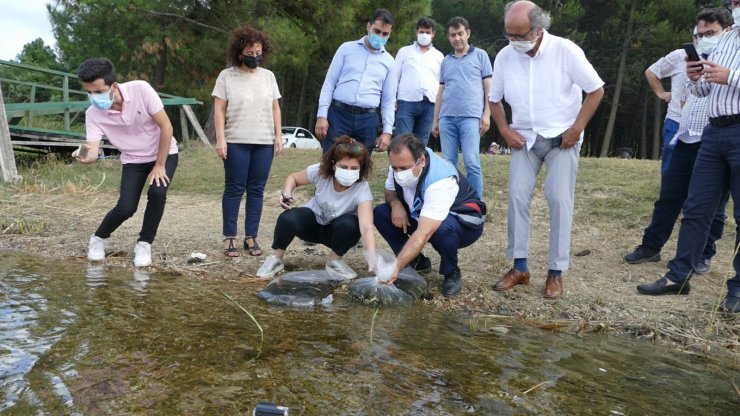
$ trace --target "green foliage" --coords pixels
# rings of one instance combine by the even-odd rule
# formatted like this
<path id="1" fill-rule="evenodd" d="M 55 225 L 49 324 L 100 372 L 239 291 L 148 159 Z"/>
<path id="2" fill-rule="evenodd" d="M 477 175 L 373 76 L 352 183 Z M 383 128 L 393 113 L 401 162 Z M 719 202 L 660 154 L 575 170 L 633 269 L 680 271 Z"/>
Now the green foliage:
<path id="1" fill-rule="evenodd" d="M 35 102 L 49 101 L 61 101 L 62 92 L 43 88 L 39 86 L 35 86 L 29 84 L 44 84 L 62 87 L 62 77 L 8 66 L 0 66 L 0 78 L 23 82 L 28 84 L 22 84 L 3 82 L 3 97 L 6 103 L 30 102 L 32 94 Z M 59 62 L 55 53 L 52 48 L 44 44 L 43 39 L 38 38 L 26 44 L 13 62 L 30 65 L 60 71 L 65 71 L 64 66 Z"/>
<path id="2" fill-rule="evenodd" d="M 107 56 L 115 63 L 121 80 L 145 79 L 161 91 L 199 99 L 207 105 L 197 109 L 202 121 L 210 114 L 211 93 L 216 76 L 225 66 L 230 31 L 239 26 L 254 25 L 266 31 L 273 41 L 275 52 L 266 66 L 275 72 L 281 90 L 284 124 L 313 128 L 320 89 L 331 58 L 340 44 L 364 36 L 369 15 L 376 7 L 385 7 L 393 13 L 397 22 L 387 48 L 392 54 L 413 39 L 416 20 L 423 15 L 431 15 L 438 23 L 436 45 L 443 53 L 450 50 L 445 26 L 450 17 L 461 15 L 469 20 L 472 32 L 471 43 L 486 50 L 492 58 L 508 43 L 502 36 L 505 0 L 389 0 L 382 4 L 365 0 L 332 1 L 328 0 L 175 0 L 164 2 L 156 0 L 57 0 L 48 6 L 58 45 L 58 59 L 51 59 L 49 48 L 35 42 L 22 57 L 39 64 L 55 62 L 73 71 L 86 58 Z M 707 3 L 720 6 L 721 1 L 680 0 L 636 2 L 632 0 L 542 0 L 537 3 L 552 15 L 551 33 L 571 39 L 580 46 L 605 82 L 606 97 L 586 132 L 585 150 L 589 154 L 598 154 L 614 95 L 620 58 L 623 52 L 627 54 L 626 68 L 614 131 L 613 147 L 637 148 L 643 129 L 650 134 L 661 125 L 653 125 L 653 106 L 644 77 L 645 67 L 688 41 L 695 14 Z M 629 13 L 634 4 L 635 12 L 629 48 L 623 51 Z M 501 141 L 494 127 L 482 143 L 485 147 L 492 140 Z M 646 112 L 647 125 L 643 127 L 643 108 Z"/>

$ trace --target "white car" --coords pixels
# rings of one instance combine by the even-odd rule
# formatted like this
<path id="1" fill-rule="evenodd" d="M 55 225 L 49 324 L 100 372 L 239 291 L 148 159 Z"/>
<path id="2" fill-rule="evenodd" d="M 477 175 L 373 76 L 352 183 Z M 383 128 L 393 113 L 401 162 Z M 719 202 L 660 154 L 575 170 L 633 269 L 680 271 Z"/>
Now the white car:
<path id="1" fill-rule="evenodd" d="M 306 129 L 299 127 L 282 127 L 282 139 L 284 148 L 314 149 L 321 149 L 321 143 L 317 140 L 313 134 Z"/>

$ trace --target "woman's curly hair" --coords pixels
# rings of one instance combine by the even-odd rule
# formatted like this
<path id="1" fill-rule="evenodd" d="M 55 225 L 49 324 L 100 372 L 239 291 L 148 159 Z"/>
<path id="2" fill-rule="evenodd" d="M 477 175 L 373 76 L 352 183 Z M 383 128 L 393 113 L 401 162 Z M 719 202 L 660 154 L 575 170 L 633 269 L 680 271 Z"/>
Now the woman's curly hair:
<path id="1" fill-rule="evenodd" d="M 367 180 L 372 172 L 372 161 L 369 152 L 363 144 L 356 140 L 346 135 L 338 136 L 328 151 L 322 155 L 319 171 L 320 176 L 327 178 L 334 178 L 335 163 L 345 158 L 357 159 L 360 164 L 360 180 Z"/>
<path id="2" fill-rule="evenodd" d="M 267 35 L 263 32 L 253 27 L 248 26 L 235 29 L 232 33 L 227 58 L 232 66 L 238 66 L 241 64 L 240 57 L 244 48 L 251 45 L 258 43 L 262 46 L 262 54 L 263 60 L 266 60 L 272 50 L 271 43 Z"/>

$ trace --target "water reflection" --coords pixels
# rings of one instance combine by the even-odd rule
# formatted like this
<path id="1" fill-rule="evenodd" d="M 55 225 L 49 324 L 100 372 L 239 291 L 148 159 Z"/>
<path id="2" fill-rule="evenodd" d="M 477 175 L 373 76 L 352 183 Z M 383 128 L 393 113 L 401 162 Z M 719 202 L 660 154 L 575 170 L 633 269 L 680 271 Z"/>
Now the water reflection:
<path id="1" fill-rule="evenodd" d="M 40 284 L 46 278 L 24 268 L 23 264 L 3 256 L 0 260 L 0 291 L 3 295 L 0 304 L 0 382 L 2 397 L 0 404 L 0 411 L 12 408 L 23 396 L 27 400 L 38 401 L 39 397 L 31 386 L 32 381 L 27 376 L 48 351 L 63 337 L 65 328 L 75 319 L 75 313 L 65 308 L 55 308 L 48 301 Z M 54 387 L 64 385 L 56 382 L 59 378 L 54 374 L 48 374 Z"/>
<path id="2" fill-rule="evenodd" d="M 291 414 L 428 415 L 487 414 L 735 414 L 740 404 L 731 384 L 738 379 L 737 369 L 719 369 L 694 358 L 642 342 L 613 337 L 594 336 L 579 338 L 513 326 L 507 331 L 492 332 L 461 314 L 444 313 L 417 303 L 414 307 L 376 310 L 349 302 L 347 294 L 339 291 L 331 308 L 290 309 L 267 306 L 254 294 L 265 282 L 227 284 L 139 271 L 106 269 L 101 265 L 64 264 L 0 253 L 0 281 L 3 297 L 0 306 L 0 409 L 23 414 L 247 414 L 260 399 L 291 407 Z M 255 323 L 218 291 L 227 292 L 254 315 L 266 334 L 263 346 Z"/>
<path id="3" fill-rule="evenodd" d="M 147 286 L 149 282 L 150 278 L 150 272 L 148 271 L 138 269 L 134 269 L 133 274 L 133 280 L 129 283 L 131 287 L 135 290 L 138 295 L 143 296 L 147 295 Z"/>
<path id="4" fill-rule="evenodd" d="M 86 278 L 87 280 L 87 285 L 92 288 L 96 288 L 107 284 L 105 277 L 105 269 L 103 265 L 99 263 L 88 263 L 87 266 Z"/>

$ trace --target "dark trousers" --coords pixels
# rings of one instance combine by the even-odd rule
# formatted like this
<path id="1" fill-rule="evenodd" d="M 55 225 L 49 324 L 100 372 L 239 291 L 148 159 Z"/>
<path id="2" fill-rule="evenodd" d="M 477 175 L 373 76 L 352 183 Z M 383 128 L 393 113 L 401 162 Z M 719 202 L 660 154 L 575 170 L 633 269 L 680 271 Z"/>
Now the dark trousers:
<path id="1" fill-rule="evenodd" d="M 96 237 L 107 238 L 125 221 L 134 215 L 137 210 L 142 191 L 156 162 L 147 163 L 131 163 L 123 164 L 122 168 L 119 198 L 114 208 L 107 213 L 95 233 Z M 165 208 L 167 191 L 170 186 L 159 186 L 150 184 L 147 194 L 147 203 L 144 214 L 143 222 L 138 241 L 152 243 L 156 235 Z M 171 182 L 178 164 L 178 154 L 171 154 L 166 158 L 165 171 Z"/>
<path id="2" fill-rule="evenodd" d="M 327 152 L 334 142 L 336 138 L 342 135 L 347 135 L 364 144 L 370 153 L 372 152 L 378 135 L 379 113 L 376 112 L 355 114 L 345 109 L 330 105 L 328 110 L 327 117 L 329 125 L 327 136 L 322 142 L 323 152 Z"/>
<path id="3" fill-rule="evenodd" d="M 242 198 L 246 191 L 245 216 L 245 236 L 257 237 L 263 205 L 265 185 L 267 181 L 273 158 L 274 146 L 270 145 L 247 144 L 227 143 L 227 159 L 224 160 L 225 180 L 224 190 L 222 198 L 223 237 L 235 237 L 237 233 L 237 221 Z"/>
<path id="4" fill-rule="evenodd" d="M 670 163 L 666 171 L 662 176 L 659 198 L 655 203 L 651 222 L 645 230 L 641 244 L 648 249 L 660 251 L 670 237 L 677 219 L 686 200 L 697 154 L 701 146 L 701 142 L 688 144 L 678 141 L 672 154 Z M 701 258 L 708 259 L 716 255 L 716 246 L 715 242 L 721 238 L 726 217 L 725 210 L 729 195 L 727 191 L 723 197 L 714 216 Z"/>
<path id="5" fill-rule="evenodd" d="M 676 255 L 668 264 L 669 271 L 665 276 L 672 281 L 681 283 L 690 277 L 694 266 L 700 259 L 713 219 L 725 193 L 729 190 L 734 203 L 733 213 L 736 224 L 736 239 L 733 254 L 740 240 L 740 124 L 720 129 L 710 126 L 705 127 L 702 137 L 702 144 L 697 156 L 687 198 L 683 208 L 683 218 L 679 233 Z M 735 274 L 726 284 L 731 292 L 740 290 L 740 258 L 736 254 L 733 259 Z"/>
<path id="6" fill-rule="evenodd" d="M 427 146 L 433 123 L 434 111 L 435 104 L 430 102 L 425 96 L 422 101 L 414 102 L 399 100 L 397 102 L 397 110 L 395 116 L 395 135 L 407 133 L 413 133 L 418 138 Z"/>
<path id="7" fill-rule="evenodd" d="M 473 229 L 462 226 L 454 216 L 448 215 L 429 241 L 434 249 L 438 252 L 441 258 L 439 274 L 446 275 L 458 269 L 458 249 L 469 246 L 481 236 L 484 227 Z M 374 207 L 374 223 L 377 230 L 390 246 L 397 256 L 418 225 L 417 221 L 409 217 L 410 225 L 407 229 L 407 233 L 392 224 L 391 217 L 391 208 L 386 202 Z"/>
<path id="8" fill-rule="evenodd" d="M 358 216 L 354 213 L 347 213 L 336 218 L 328 224 L 323 225 L 318 222 L 313 211 L 305 207 L 288 209 L 279 215 L 275 228 L 272 249 L 286 250 L 292 241 L 296 237 L 308 242 L 321 244 L 327 246 L 339 256 L 344 256 L 348 250 L 356 245 L 361 237 Z"/>

